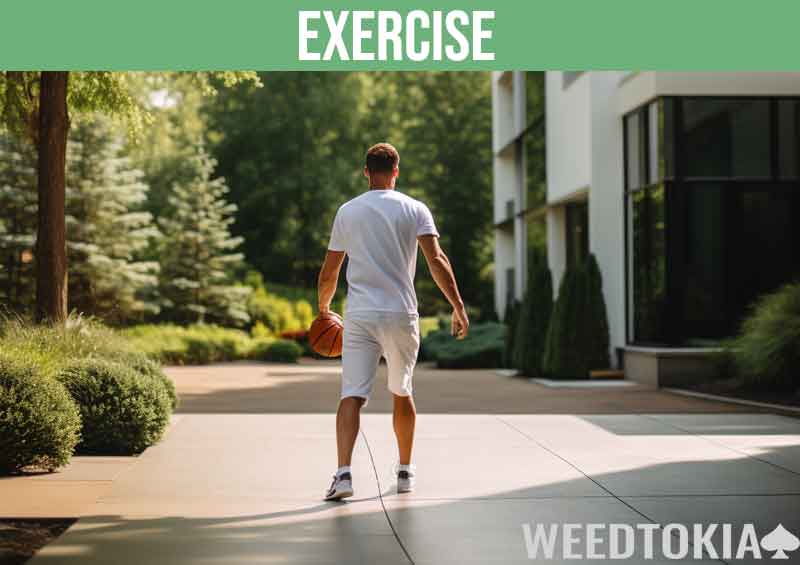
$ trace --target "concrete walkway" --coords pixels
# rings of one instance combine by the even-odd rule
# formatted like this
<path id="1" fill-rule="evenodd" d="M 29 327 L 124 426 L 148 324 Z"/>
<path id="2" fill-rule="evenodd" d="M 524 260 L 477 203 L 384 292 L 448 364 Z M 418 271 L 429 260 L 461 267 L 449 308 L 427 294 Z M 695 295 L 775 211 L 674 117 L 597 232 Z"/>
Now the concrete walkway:
<path id="1" fill-rule="evenodd" d="M 335 462 L 333 399 L 312 392 L 317 388 L 304 383 L 320 382 L 326 396 L 336 369 L 319 376 L 319 367 L 241 366 L 205 369 L 172 370 L 185 404 L 164 441 L 146 452 L 120 475 L 69 531 L 34 557 L 33 564 L 187 564 L 317 563 L 420 564 L 562 562 L 561 541 L 553 559 L 528 560 L 523 525 L 577 523 L 620 524 L 729 522 L 737 533 L 743 523 L 753 523 L 760 539 L 779 524 L 800 537 L 800 421 L 767 414 L 719 413 L 617 413 L 502 414 L 502 406 L 489 405 L 483 414 L 421 413 L 415 451 L 420 479 L 415 494 L 395 495 L 391 468 L 396 456 L 390 415 L 382 412 L 380 396 L 367 408 L 353 464 L 356 496 L 347 503 L 325 503 L 320 500 Z M 695 412 L 727 412 L 727 406 L 680 398 Z M 304 401 L 313 408 L 324 402 L 328 413 L 290 413 Z M 278 391 L 291 386 L 303 391 L 307 396 L 293 399 Z M 630 563 L 644 563 L 643 544 L 638 543 Z M 227 402 L 218 408 L 208 399 L 214 396 Z M 597 547 L 602 554 L 610 549 L 605 539 Z M 241 412 L 231 398 L 243 398 Z M 657 530 L 655 545 L 661 547 L 661 530 Z M 262 383 L 250 391 L 250 378 Z M 798 563 L 800 550 L 788 556 Z M 600 393 L 582 390 L 581 396 Z"/>

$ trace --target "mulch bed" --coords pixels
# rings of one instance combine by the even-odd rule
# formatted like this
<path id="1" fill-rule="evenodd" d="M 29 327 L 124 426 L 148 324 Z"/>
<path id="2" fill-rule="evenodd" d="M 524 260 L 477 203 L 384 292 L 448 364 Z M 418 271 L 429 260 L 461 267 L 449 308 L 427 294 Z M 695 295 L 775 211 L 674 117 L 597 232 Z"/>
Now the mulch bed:
<path id="1" fill-rule="evenodd" d="M 34 553 L 59 536 L 77 520 L 73 519 L 0 519 L 0 565 L 20 565 L 30 559 Z"/>
<path id="2" fill-rule="evenodd" d="M 800 407 L 800 389 L 793 391 L 780 391 L 760 389 L 744 383 L 738 379 L 729 379 L 697 383 L 690 386 L 681 387 L 692 391 L 731 397 L 750 401 L 761 402 L 793 407 Z"/>

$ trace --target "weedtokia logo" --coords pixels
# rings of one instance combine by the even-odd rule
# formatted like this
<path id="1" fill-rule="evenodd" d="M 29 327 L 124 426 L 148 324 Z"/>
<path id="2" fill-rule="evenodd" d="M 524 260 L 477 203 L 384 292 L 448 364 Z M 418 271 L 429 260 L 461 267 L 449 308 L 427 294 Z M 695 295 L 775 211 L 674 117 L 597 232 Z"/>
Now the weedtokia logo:
<path id="1" fill-rule="evenodd" d="M 688 525 L 673 523 L 664 525 L 648 523 L 635 525 L 615 523 L 586 523 L 544 524 L 524 523 L 522 529 L 528 559 L 600 560 L 605 559 L 669 559 L 770 559 L 784 560 L 789 559 L 789 554 L 800 548 L 800 539 L 780 523 L 771 531 L 760 538 L 753 524 L 734 525 L 713 523 Z"/>

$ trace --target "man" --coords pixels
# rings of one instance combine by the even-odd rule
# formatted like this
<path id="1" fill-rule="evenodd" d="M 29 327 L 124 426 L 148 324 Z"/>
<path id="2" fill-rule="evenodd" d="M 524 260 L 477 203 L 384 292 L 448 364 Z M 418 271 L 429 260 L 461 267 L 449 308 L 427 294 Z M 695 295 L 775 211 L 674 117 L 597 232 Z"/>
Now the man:
<path id="1" fill-rule="evenodd" d="M 389 143 L 380 143 L 368 149 L 364 173 L 369 181 L 369 190 L 341 206 L 336 214 L 327 253 L 319 277 L 318 292 L 320 313 L 328 312 L 336 289 L 339 273 L 345 254 L 349 257 L 347 272 L 348 291 L 343 340 L 341 394 L 336 423 L 338 458 L 338 469 L 324 499 L 337 500 L 352 496 L 351 456 L 360 426 L 360 411 L 369 399 L 381 355 L 387 360 L 388 387 L 393 396 L 393 423 L 399 451 L 398 493 L 413 491 L 415 477 L 411 461 L 416 413 L 412 392 L 412 377 L 420 343 L 417 304 L 413 281 L 415 273 L 418 243 L 422 250 L 434 280 L 453 308 L 451 332 L 457 339 L 467 336 L 469 322 L 449 260 L 439 246 L 438 233 L 429 209 L 422 203 L 394 190 L 399 171 L 399 153 Z"/>

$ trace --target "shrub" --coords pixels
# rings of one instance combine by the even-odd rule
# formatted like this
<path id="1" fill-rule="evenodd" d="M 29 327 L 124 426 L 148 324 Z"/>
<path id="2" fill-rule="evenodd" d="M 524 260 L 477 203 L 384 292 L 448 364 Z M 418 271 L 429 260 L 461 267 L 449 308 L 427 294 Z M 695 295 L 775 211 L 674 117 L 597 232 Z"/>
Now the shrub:
<path id="1" fill-rule="evenodd" d="M 191 326 L 183 327 L 172 325 L 142 325 L 125 330 L 125 334 L 136 348 L 165 363 L 180 364 L 204 364 L 246 358 L 250 347 L 250 337 L 243 331 L 211 325 L 199 324 Z"/>
<path id="2" fill-rule="evenodd" d="M 582 306 L 581 296 L 583 288 L 583 272 L 579 269 L 570 268 L 564 273 L 559 289 L 558 296 L 553 308 L 550 324 L 546 335 L 543 362 L 543 372 L 546 376 L 554 378 L 577 378 L 587 376 L 579 351 L 579 347 L 576 330 L 582 318 L 578 309 Z"/>
<path id="3" fill-rule="evenodd" d="M 96 359 L 88 359 L 74 362 L 59 372 L 58 378 L 65 386 L 79 407 L 82 423 L 82 440 L 78 447 L 82 452 L 113 454 L 139 453 L 160 439 L 167 425 L 171 411 L 171 400 L 164 386 L 152 378 L 144 378 L 134 370 L 119 363 Z"/>
<path id="4" fill-rule="evenodd" d="M 542 376 L 543 359 L 545 342 L 553 306 L 552 289 L 552 278 L 546 259 L 542 253 L 534 252 L 531 256 L 526 293 L 518 316 L 513 343 L 513 366 L 523 374 L 531 377 Z"/>
<path id="5" fill-rule="evenodd" d="M 586 287 L 584 296 L 585 304 L 583 311 L 585 315 L 584 321 L 581 325 L 583 349 L 585 353 L 589 370 L 598 369 L 604 369 L 609 367 L 610 338 L 606 307 L 602 287 L 602 276 L 594 254 L 590 254 L 584 266 Z"/>
<path id="6" fill-rule="evenodd" d="M 263 361 L 281 362 L 288 363 L 295 363 L 303 353 L 303 348 L 296 341 L 281 339 L 269 340 L 257 342 L 252 349 L 251 356 L 255 359 Z"/>
<path id="7" fill-rule="evenodd" d="M 507 330 L 504 324 L 490 322 L 472 325 L 468 336 L 462 340 L 457 340 L 450 335 L 449 331 L 440 330 L 429 334 L 422 342 L 420 354 L 421 359 L 436 361 L 438 368 L 495 368 L 502 365 Z"/>
<path id="8" fill-rule="evenodd" d="M 513 355 L 514 353 L 516 332 L 513 330 L 516 328 L 519 316 L 520 306 L 519 302 L 515 300 L 508 300 L 506 306 L 503 321 L 507 328 L 507 336 L 503 351 L 502 366 L 510 368 L 513 367 Z"/>
<path id="9" fill-rule="evenodd" d="M 176 388 L 174 383 L 164 372 L 160 364 L 144 354 L 138 353 L 134 354 L 128 354 L 121 362 L 138 373 L 142 378 L 151 379 L 155 382 L 163 386 L 170 400 L 171 408 L 174 409 L 178 406 L 178 398 Z"/>
<path id="10" fill-rule="evenodd" d="M 734 340 L 732 348 L 734 364 L 737 370 L 746 381 L 754 385 L 788 389 L 797 388 L 800 384 L 800 281 L 785 286 L 772 294 L 765 295 L 756 302 L 749 317 L 743 322 L 741 334 Z"/>
<path id="11" fill-rule="evenodd" d="M 608 367 L 609 338 L 605 304 L 602 293 L 602 278 L 594 256 L 590 255 L 586 263 L 578 268 L 569 268 L 563 277 L 559 289 L 559 295 L 554 306 L 546 338 L 543 362 L 543 373 L 552 378 L 587 378 L 590 370 Z"/>
<path id="12" fill-rule="evenodd" d="M 32 467 L 53 470 L 68 462 L 80 438 L 81 423 L 78 409 L 63 386 L 58 382 L 45 374 L 33 364 L 13 358 L 6 354 L 0 355 L 0 473 L 17 472 L 27 467 Z"/>

